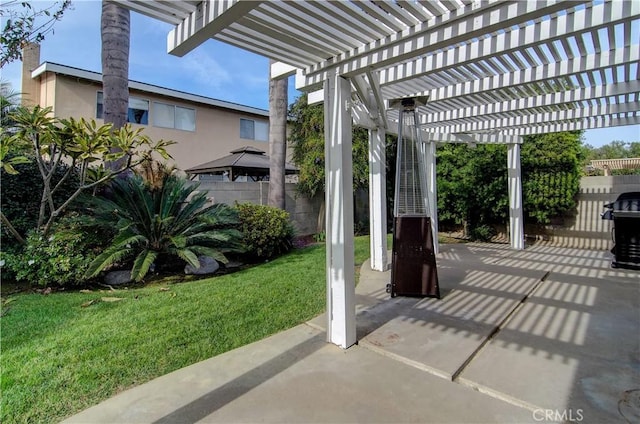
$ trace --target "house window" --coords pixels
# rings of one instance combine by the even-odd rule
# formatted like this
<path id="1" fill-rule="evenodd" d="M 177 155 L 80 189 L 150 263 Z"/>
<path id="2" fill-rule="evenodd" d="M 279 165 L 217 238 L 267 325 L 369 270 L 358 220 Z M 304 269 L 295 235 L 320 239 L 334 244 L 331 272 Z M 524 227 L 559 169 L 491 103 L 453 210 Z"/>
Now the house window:
<path id="1" fill-rule="evenodd" d="M 267 122 L 256 121 L 247 119 L 240 118 L 240 138 L 245 139 L 259 141 L 268 141 L 269 126 Z"/>
<path id="2" fill-rule="evenodd" d="M 149 106 L 149 102 L 150 101 L 134 97 L 129 97 L 128 104 L 127 122 L 131 123 L 135 123 L 143 125 L 148 125 Z M 104 113 L 103 92 L 97 91 L 97 97 L 96 118 L 100 119 L 104 118 Z"/>
<path id="3" fill-rule="evenodd" d="M 158 102 L 153 102 L 153 122 L 154 126 L 166 128 L 172 128 L 189 131 L 195 131 L 196 127 L 195 118 L 195 109 L 176 106 Z"/>

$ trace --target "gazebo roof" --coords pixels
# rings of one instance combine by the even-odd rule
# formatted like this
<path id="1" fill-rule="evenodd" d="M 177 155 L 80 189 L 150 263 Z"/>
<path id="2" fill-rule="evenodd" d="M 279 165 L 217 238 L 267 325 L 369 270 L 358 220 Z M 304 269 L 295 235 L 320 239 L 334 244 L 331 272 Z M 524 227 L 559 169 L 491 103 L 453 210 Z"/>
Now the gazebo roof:
<path id="1" fill-rule="evenodd" d="M 640 169 L 640 158 L 623 158 L 619 159 L 609 159 L 591 160 L 590 165 L 597 169 L 613 169 L 617 170 L 624 169 Z"/>
<path id="2" fill-rule="evenodd" d="M 220 173 L 231 170 L 234 175 L 240 173 L 255 176 L 269 175 L 269 171 L 270 167 L 269 158 L 264 151 L 258 149 L 250 146 L 246 146 L 229 152 L 232 154 L 223 157 L 185 170 L 186 173 L 195 175 L 200 174 L 213 174 Z M 287 162 L 285 169 L 285 174 L 295 174 L 299 170 L 293 165 Z"/>
<path id="3" fill-rule="evenodd" d="M 456 137 L 461 134 L 475 138 L 474 142 L 497 141 L 495 135 L 506 136 L 640 124 L 640 46 L 640 1 L 526 1 L 466 0 L 384 1 L 362 0 L 340 1 L 153 1 L 119 0 L 123 6 L 177 25 L 168 35 L 168 52 L 182 56 L 211 37 L 282 62 L 271 67 L 274 75 L 296 74 L 296 88 L 310 93 L 310 100 L 319 99 L 323 81 L 334 72 L 349 78 L 352 85 L 354 122 L 365 127 L 384 126 L 393 132 L 397 111 L 387 110 L 387 100 L 395 98 L 419 95 L 429 96 L 429 102 L 419 110 L 424 130 L 434 134 L 447 134 Z"/>

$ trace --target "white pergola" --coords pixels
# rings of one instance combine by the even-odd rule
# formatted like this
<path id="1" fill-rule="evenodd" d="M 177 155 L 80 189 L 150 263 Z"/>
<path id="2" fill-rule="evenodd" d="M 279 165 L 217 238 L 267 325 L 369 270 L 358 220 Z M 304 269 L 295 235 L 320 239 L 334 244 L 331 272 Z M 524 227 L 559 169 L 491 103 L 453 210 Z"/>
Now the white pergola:
<path id="1" fill-rule="evenodd" d="M 356 342 L 354 276 L 351 129 L 354 124 L 369 129 L 371 253 L 373 269 L 387 270 L 385 191 L 385 133 L 397 131 L 398 110 L 387 109 L 387 99 L 411 96 L 429 96 L 429 102 L 418 110 L 424 136 L 432 220 L 436 224 L 435 143 L 507 143 L 510 205 L 510 238 L 513 249 L 524 249 L 520 148 L 523 135 L 640 124 L 640 1 L 576 1 L 554 0 L 518 1 L 431 0 L 255 1 L 222 0 L 210 1 L 115 0 L 124 7 L 175 25 L 168 35 L 168 53 L 182 56 L 211 38 L 260 54 L 280 62 L 272 65 L 272 77 L 281 78 L 296 74 L 296 88 L 309 93 L 309 102 L 324 102 L 325 116 L 327 235 L 327 340 L 345 348 Z"/>

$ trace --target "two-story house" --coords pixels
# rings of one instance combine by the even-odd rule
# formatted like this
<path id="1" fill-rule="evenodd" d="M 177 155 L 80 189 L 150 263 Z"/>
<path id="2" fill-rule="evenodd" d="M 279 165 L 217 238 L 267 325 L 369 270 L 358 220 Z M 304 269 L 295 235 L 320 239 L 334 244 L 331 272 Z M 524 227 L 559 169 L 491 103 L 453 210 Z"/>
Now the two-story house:
<path id="1" fill-rule="evenodd" d="M 134 81 L 129 81 L 129 100 L 128 121 L 134 125 L 144 127 L 144 133 L 155 140 L 161 139 L 172 140 L 177 143 L 168 149 L 179 169 L 186 169 L 228 155 L 230 151 L 246 146 L 268 151 L 269 114 L 267 110 L 260 109 Z M 50 62 L 39 63 L 39 46 L 33 45 L 24 50 L 22 85 L 23 104 L 52 107 L 54 116 L 61 118 L 69 117 L 91 119 L 101 123 L 103 110 L 102 74 Z"/>

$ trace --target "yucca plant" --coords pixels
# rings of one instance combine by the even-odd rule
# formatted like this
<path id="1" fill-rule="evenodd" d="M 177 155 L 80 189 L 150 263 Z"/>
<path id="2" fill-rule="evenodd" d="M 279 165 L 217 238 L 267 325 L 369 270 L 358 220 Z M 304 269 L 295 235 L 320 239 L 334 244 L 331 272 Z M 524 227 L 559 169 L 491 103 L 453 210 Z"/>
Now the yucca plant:
<path id="1" fill-rule="evenodd" d="M 203 255 L 212 257 L 223 264 L 228 262 L 225 253 L 242 251 L 242 234 L 235 228 L 238 224 L 237 212 L 232 207 L 222 204 L 206 205 L 207 201 L 205 193 L 193 193 L 197 190 L 198 184 L 189 184 L 186 180 L 170 175 L 165 176 L 160 187 L 149 185 L 138 174 L 129 177 L 115 180 L 110 187 L 107 196 L 96 201 L 96 213 L 99 219 L 116 227 L 117 233 L 110 246 L 93 261 L 87 271 L 87 277 L 95 277 L 108 266 L 133 259 L 132 278 L 136 281 L 141 281 L 149 271 L 152 264 L 162 255 L 173 256 L 197 268 L 200 266 L 198 256 Z"/>

